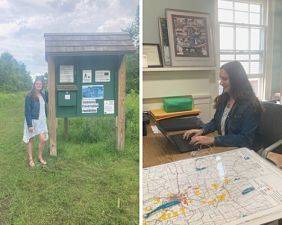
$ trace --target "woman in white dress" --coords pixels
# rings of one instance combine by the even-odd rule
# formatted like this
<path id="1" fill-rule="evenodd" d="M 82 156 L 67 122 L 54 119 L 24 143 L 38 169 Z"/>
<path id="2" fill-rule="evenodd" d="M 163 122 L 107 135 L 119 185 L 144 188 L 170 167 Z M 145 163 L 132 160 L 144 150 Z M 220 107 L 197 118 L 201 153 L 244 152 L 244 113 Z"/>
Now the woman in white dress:
<path id="1" fill-rule="evenodd" d="M 29 167 L 34 167 L 35 165 L 33 158 L 33 149 L 34 137 L 38 135 L 39 139 L 38 152 L 38 158 L 39 162 L 43 165 L 47 164 L 43 157 L 43 151 L 45 143 L 48 139 L 48 132 L 46 120 L 46 112 L 47 96 L 44 95 L 42 91 L 43 85 L 43 81 L 37 77 L 34 83 L 32 90 L 28 93 L 25 99 L 25 112 L 24 131 L 23 140 L 27 145 L 28 161 Z"/>

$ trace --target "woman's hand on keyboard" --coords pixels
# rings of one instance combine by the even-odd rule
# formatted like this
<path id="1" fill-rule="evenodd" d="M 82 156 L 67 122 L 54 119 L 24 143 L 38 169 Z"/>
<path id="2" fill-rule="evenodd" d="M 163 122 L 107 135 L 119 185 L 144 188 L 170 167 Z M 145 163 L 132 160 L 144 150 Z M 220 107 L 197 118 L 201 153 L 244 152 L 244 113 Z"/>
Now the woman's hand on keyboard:
<path id="1" fill-rule="evenodd" d="M 191 129 L 189 130 L 188 130 L 184 133 L 183 138 L 184 139 L 186 139 L 187 140 L 193 136 L 194 137 L 199 136 L 203 134 L 203 130 L 201 129 Z"/>
<path id="2" fill-rule="evenodd" d="M 214 144 L 214 137 L 204 136 L 193 136 L 190 142 L 191 144 L 198 145 L 198 144 L 205 145 L 210 145 Z"/>

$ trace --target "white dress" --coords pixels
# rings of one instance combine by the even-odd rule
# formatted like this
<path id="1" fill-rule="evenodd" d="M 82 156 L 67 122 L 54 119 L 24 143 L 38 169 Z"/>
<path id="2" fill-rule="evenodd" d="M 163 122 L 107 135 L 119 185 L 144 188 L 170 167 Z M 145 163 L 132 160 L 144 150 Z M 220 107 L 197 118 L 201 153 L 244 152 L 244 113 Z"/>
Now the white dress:
<path id="1" fill-rule="evenodd" d="M 45 135 L 45 141 L 49 140 L 48 139 L 48 132 L 46 120 L 45 107 L 45 102 L 42 96 L 40 95 L 39 99 L 40 105 L 39 116 L 38 120 L 34 119 L 32 119 L 32 125 L 34 129 L 34 131 L 33 132 L 29 132 L 26 120 L 25 118 L 24 122 L 23 142 L 28 143 L 30 139 L 31 138 L 37 135 L 44 133 Z"/>

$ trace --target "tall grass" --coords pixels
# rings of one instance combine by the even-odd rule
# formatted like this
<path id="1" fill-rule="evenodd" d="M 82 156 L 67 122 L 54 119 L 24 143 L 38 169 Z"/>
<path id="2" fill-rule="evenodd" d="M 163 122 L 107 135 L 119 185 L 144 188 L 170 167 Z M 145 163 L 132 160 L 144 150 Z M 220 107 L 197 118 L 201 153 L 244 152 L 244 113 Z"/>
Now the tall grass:
<path id="1" fill-rule="evenodd" d="M 48 163 L 47 167 L 42 168 L 37 162 L 34 170 L 28 169 L 25 159 L 26 155 L 26 147 L 22 142 L 24 93 L 12 94 L 0 94 L 0 224 L 25 224 L 29 225 L 52 224 L 56 225 L 69 224 L 75 225 L 80 224 L 138 224 L 138 164 L 139 160 L 138 141 L 138 95 L 132 91 L 126 98 L 126 143 L 124 151 L 117 152 L 115 142 L 115 119 L 108 117 L 76 118 L 70 119 L 69 138 L 64 140 L 63 133 L 63 120 L 59 119 L 58 128 L 58 157 L 49 157 L 46 149 L 44 155 Z M 35 145 L 35 160 L 37 153 Z"/>

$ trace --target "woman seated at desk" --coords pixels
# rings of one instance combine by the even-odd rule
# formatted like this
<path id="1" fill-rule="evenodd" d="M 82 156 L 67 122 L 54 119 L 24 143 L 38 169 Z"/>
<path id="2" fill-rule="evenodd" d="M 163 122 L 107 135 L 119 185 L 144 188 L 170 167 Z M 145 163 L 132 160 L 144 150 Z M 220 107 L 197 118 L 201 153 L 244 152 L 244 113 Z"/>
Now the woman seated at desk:
<path id="1" fill-rule="evenodd" d="M 240 62 L 236 61 L 232 61 L 223 65 L 220 70 L 220 83 L 223 87 L 223 93 L 215 98 L 215 107 L 216 111 L 213 119 L 202 127 L 202 129 L 193 129 L 186 131 L 183 137 L 184 139 L 188 139 L 188 137 L 193 136 L 190 143 L 195 144 L 222 146 L 247 147 L 251 149 L 256 149 L 255 137 L 258 132 L 262 108 L 259 101 L 255 95 L 244 69 Z M 204 136 L 205 135 L 218 130 L 219 136 L 216 137 Z"/>

